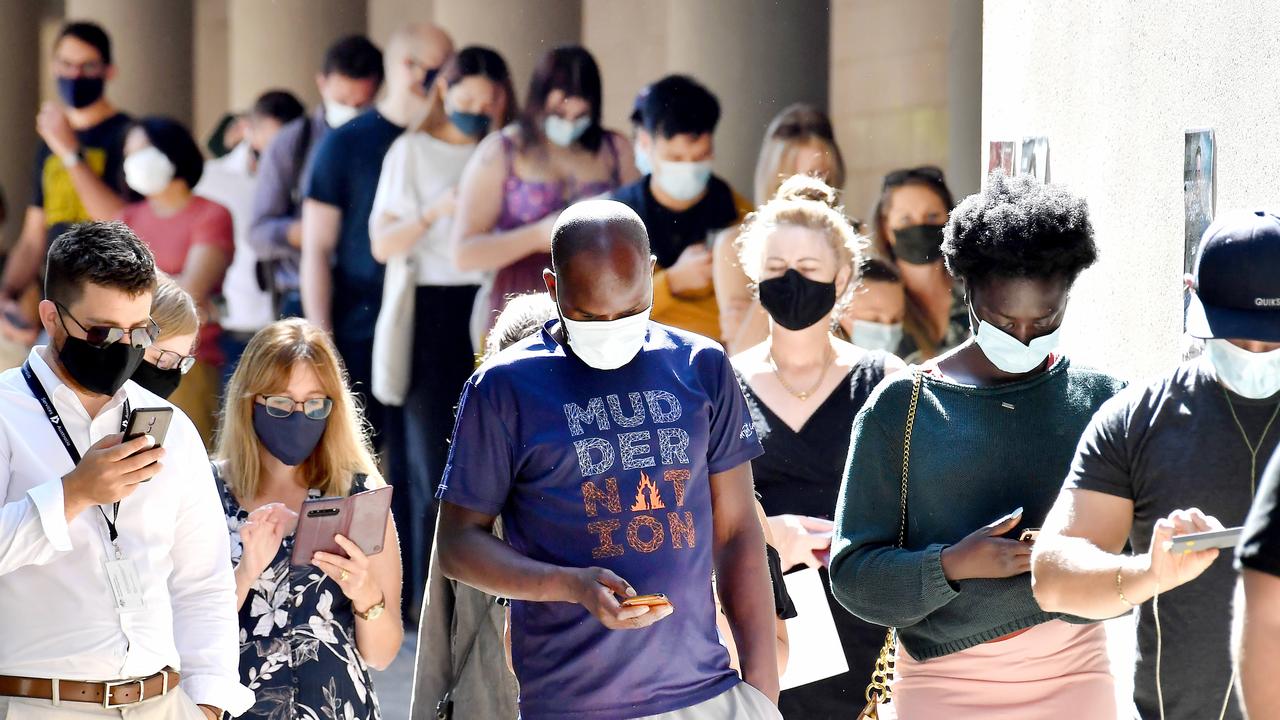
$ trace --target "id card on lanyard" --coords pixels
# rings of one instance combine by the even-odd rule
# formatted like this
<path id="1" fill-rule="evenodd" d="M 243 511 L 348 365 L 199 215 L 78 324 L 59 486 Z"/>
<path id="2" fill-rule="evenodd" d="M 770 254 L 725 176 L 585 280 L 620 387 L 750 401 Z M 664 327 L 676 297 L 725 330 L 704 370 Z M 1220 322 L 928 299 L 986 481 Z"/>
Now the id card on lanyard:
<path id="1" fill-rule="evenodd" d="M 114 552 L 114 558 L 103 563 L 115 599 L 116 609 L 121 612 L 145 610 L 144 596 L 139 573 L 134 562 L 125 558 L 120 546 L 117 526 L 120 504 L 118 500 L 113 504 L 112 515 L 108 516 L 103 506 L 97 506 L 104 520 L 110 545 Z M 78 466 L 83 458 L 71 438 L 48 394 L 31 369 L 27 361 L 21 369 L 25 381 L 44 411 L 49 422 L 74 465 Z M 123 434 L 127 429 L 130 406 L 127 398 L 122 407 L 121 428 Z"/>

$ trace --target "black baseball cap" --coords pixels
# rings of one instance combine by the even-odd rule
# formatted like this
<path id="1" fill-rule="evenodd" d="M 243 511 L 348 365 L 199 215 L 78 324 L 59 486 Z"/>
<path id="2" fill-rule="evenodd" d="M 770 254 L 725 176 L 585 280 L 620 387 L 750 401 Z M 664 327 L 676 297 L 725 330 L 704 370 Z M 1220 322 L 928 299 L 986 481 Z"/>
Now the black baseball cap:
<path id="1" fill-rule="evenodd" d="M 1262 210 L 1252 212 L 1235 212 L 1224 215 L 1209 226 L 1203 236 L 1194 271 L 1195 289 L 1188 306 L 1187 332 L 1195 338 L 1240 339 L 1280 343 L 1280 215 Z"/>

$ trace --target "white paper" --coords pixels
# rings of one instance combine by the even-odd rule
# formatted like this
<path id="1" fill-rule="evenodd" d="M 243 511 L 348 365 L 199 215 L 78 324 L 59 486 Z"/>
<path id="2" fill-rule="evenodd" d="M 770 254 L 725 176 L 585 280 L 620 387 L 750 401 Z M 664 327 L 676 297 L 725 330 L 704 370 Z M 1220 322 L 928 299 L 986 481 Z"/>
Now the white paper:
<path id="1" fill-rule="evenodd" d="M 784 576 L 785 584 L 798 613 L 796 617 L 786 621 L 789 645 L 788 662 L 780 681 L 782 690 L 797 687 L 843 673 L 849 670 L 818 569 L 808 568 Z"/>

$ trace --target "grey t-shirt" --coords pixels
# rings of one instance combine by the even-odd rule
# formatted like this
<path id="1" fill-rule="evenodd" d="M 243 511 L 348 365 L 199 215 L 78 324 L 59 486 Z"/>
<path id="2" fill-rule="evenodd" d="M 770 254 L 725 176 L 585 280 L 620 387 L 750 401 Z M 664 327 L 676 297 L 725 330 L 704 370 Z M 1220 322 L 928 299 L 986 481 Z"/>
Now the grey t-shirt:
<path id="1" fill-rule="evenodd" d="M 1083 436 L 1065 487 L 1096 491 L 1134 501 L 1134 519 L 1130 537 L 1134 553 L 1147 553 L 1154 523 L 1175 510 L 1195 507 L 1219 519 L 1227 528 L 1242 525 L 1250 508 L 1256 478 L 1250 478 L 1250 455 L 1243 435 L 1232 415 L 1232 406 L 1251 443 L 1256 444 L 1280 404 L 1280 395 L 1260 402 L 1225 393 L 1206 358 L 1200 358 L 1183 364 L 1167 376 L 1144 387 L 1131 387 L 1102 406 Z M 1166 720 L 1218 718 L 1228 688 L 1232 666 L 1229 648 L 1232 597 L 1236 578 L 1230 553 L 1224 552 L 1208 571 L 1192 582 L 1160 595 L 1159 608 L 1163 639 L 1161 682 Z M 1142 718 L 1160 718 L 1156 687 L 1156 629 L 1150 601 L 1139 608 L 1138 657 L 1134 698 Z M 1278 421 L 1261 441 L 1256 472 L 1260 475 L 1280 439 L 1280 425 Z M 1243 718 L 1233 691 L 1226 718 Z"/>

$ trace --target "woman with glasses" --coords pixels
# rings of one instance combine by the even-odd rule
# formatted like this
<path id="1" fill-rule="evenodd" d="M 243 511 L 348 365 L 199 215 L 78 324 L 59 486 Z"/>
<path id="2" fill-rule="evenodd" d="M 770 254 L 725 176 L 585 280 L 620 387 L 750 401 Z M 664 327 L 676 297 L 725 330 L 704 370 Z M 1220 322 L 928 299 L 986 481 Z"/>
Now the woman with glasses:
<path id="1" fill-rule="evenodd" d="M 191 418 L 213 418 L 217 410 L 217 384 L 210 385 L 197 375 L 191 379 L 195 382 L 182 382 L 197 361 L 194 354 L 198 338 L 199 324 L 195 302 L 172 278 L 158 271 L 156 290 L 152 300 L 151 317 L 159 328 L 159 334 L 151 345 L 145 349 L 143 361 L 130 379 L 159 396 L 172 402 Z"/>
<path id="2" fill-rule="evenodd" d="M 340 534 L 335 540 L 347 557 L 318 552 L 307 565 L 291 565 L 293 533 L 303 502 L 309 498 L 343 496 L 384 486 L 371 452 L 366 424 L 352 398 L 334 344 L 324 331 L 299 318 L 268 325 L 250 341 L 228 385 L 214 466 L 230 530 L 239 606 L 241 682 L 256 693 L 257 703 L 241 717 L 284 719 L 329 717 L 379 719 L 380 712 L 368 668 L 383 669 L 395 658 L 404 637 L 400 620 L 401 560 L 394 522 L 388 521 L 383 552 L 369 557 Z"/>
<path id="3" fill-rule="evenodd" d="M 941 250 L 942 232 L 954 203 L 942 171 L 933 165 L 892 171 L 884 177 L 881 194 L 872 213 L 874 251 L 878 256 L 896 263 L 906 290 L 907 302 L 903 338 L 897 354 L 909 362 L 919 362 L 933 357 L 958 345 L 969 337 L 969 325 L 962 286 L 955 282 L 944 266 Z"/>
<path id="4" fill-rule="evenodd" d="M 202 320 L 196 366 L 188 373 L 190 384 L 203 387 L 216 398 L 223 360 L 219 342 L 220 325 L 209 320 L 214 297 L 220 295 L 223 278 L 234 254 L 233 221 L 229 211 L 221 205 L 192 193 L 203 174 L 203 155 L 185 126 L 170 118 L 150 117 L 135 121 L 125 135 L 125 158 L 123 166 L 125 180 L 138 201 L 125 207 L 119 217 L 153 250 L 158 270 L 168 273 L 194 299 Z M 208 402 L 198 415 L 194 406 L 184 407 L 207 444 L 211 446 L 215 404 Z"/>

